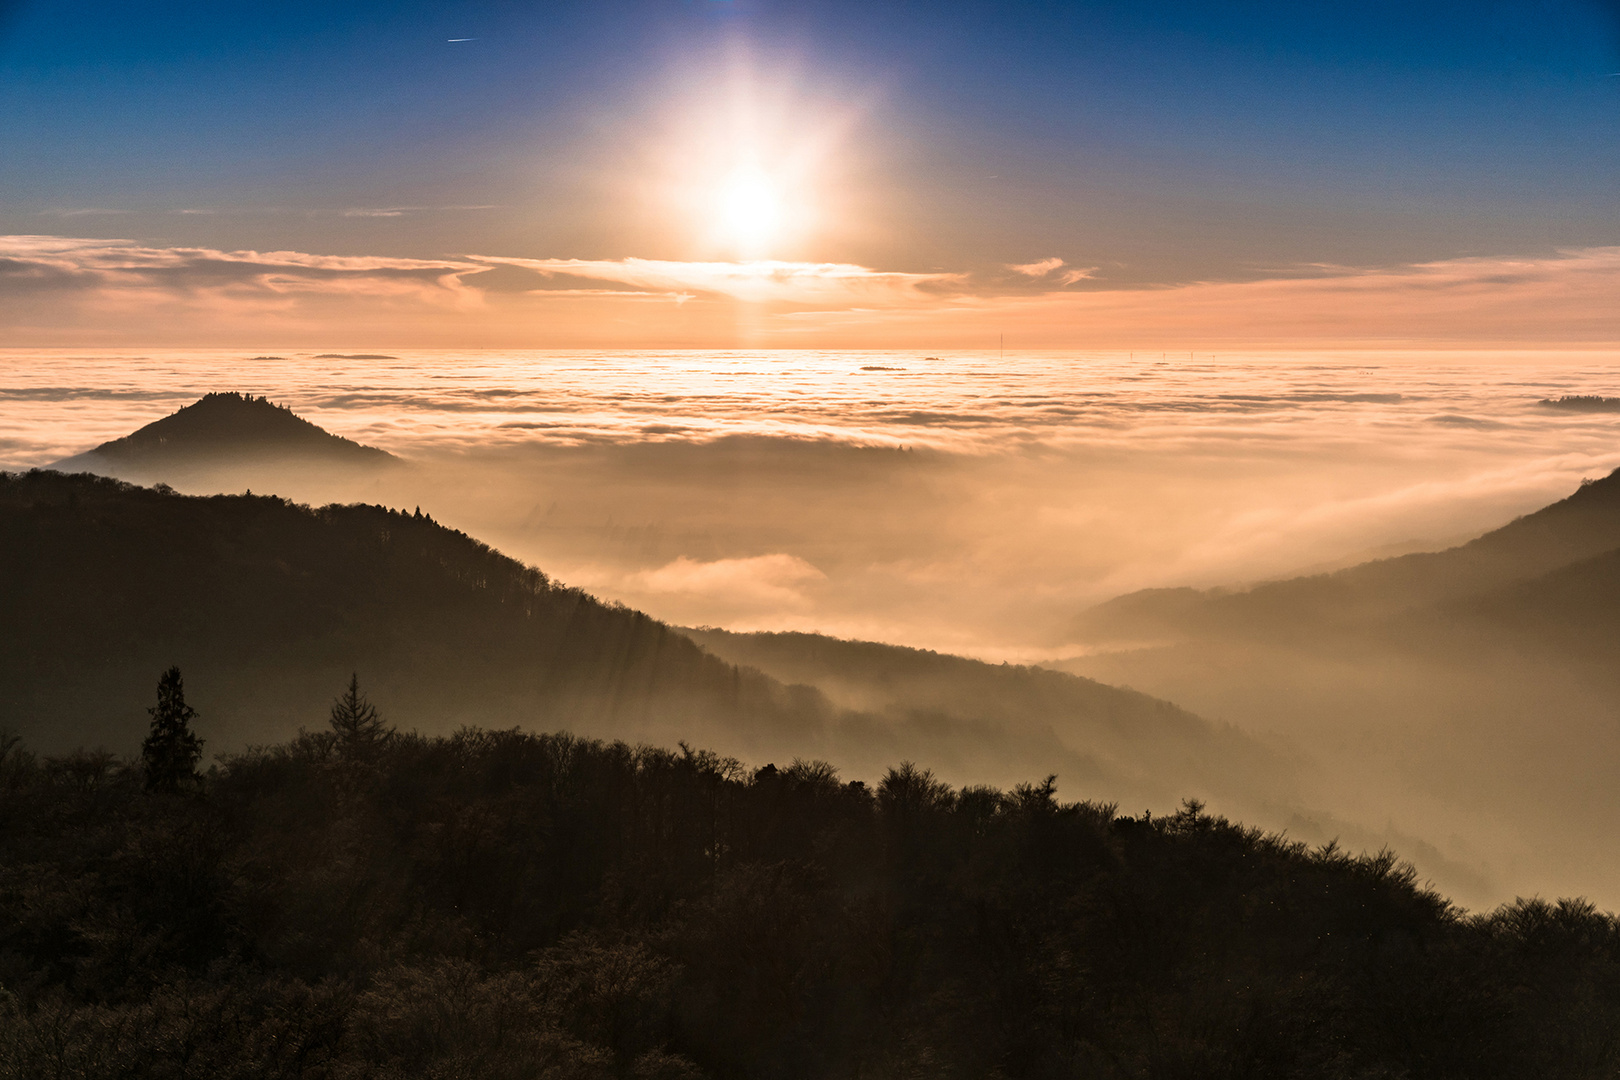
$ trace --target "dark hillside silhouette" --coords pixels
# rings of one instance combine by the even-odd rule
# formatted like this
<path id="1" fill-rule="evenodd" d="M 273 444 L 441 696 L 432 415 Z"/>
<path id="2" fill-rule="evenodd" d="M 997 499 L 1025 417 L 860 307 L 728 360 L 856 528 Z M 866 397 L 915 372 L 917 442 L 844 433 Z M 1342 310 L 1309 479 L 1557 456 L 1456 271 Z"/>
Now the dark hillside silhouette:
<path id="1" fill-rule="evenodd" d="M 332 434 L 263 397 L 225 392 L 208 394 L 193 403 L 126 436 L 105 443 L 52 467 L 65 471 L 86 471 L 135 478 L 242 462 L 262 464 L 274 461 L 344 468 L 376 468 L 399 463 L 395 455 Z"/>
<path id="2" fill-rule="evenodd" d="M 1165 816 L 1119 815 L 1111 805 L 1057 800 L 1051 782 L 956 789 L 910 763 L 890 768 L 874 786 L 845 782 L 825 763 L 797 761 L 754 769 L 707 751 L 653 749 L 553 735 L 467 729 L 448 737 L 393 737 L 363 769 L 334 752 L 330 731 L 226 758 L 190 800 L 145 794 L 136 769 L 102 753 L 40 759 L 9 744 L 0 759 L 0 1076 L 79 1078 L 577 1078 L 581 1080 L 832 1080 L 845 1077 L 1180 1078 L 1486 1080 L 1614 1076 L 1620 1065 L 1620 924 L 1581 901 L 1522 902 L 1469 917 L 1426 888 L 1390 853 L 1354 857 L 1332 846 L 1311 848 L 1210 815 L 1194 801 Z"/>
<path id="3" fill-rule="evenodd" d="M 19 615 L 5 624 L 9 715 L 0 721 L 52 742 L 110 739 L 117 714 L 109 710 L 134 672 L 144 674 L 173 656 L 189 671 L 210 673 L 192 692 L 211 696 L 204 711 L 228 746 L 282 735 L 329 712 L 330 691 L 361 670 L 406 723 L 453 726 L 486 710 L 545 718 L 561 711 L 582 722 L 613 717 L 632 724 L 657 706 L 732 714 L 754 694 L 767 699 L 776 689 L 757 676 L 746 678 L 655 621 L 564 587 L 421 514 L 367 506 L 308 508 L 271 496 L 188 497 L 96 477 L 39 472 L 0 479 L 0 583 L 6 609 Z M 233 717 L 236 730 L 221 730 L 219 722 Z"/>
<path id="4" fill-rule="evenodd" d="M 0 721 L 52 751 L 83 743 L 126 747 L 131 706 L 156 671 L 178 661 L 215 752 L 282 738 L 329 715 L 333 692 L 359 673 L 370 697 L 395 726 L 444 732 L 472 722 L 570 727 L 587 733 L 651 739 L 701 738 L 732 753 L 782 757 L 790 747 L 828 757 L 853 772 L 926 751 L 958 777 L 990 780 L 1056 767 L 1087 792 L 1163 808 L 1181 796 L 1292 799 L 1291 770 L 1264 747 L 1160 701 L 1054 674 L 1071 689 L 1065 712 L 1015 722 L 998 712 L 924 706 L 903 710 L 843 708 L 812 687 L 790 685 L 707 653 L 683 634 L 645 615 L 567 588 L 424 515 L 361 505 L 311 509 L 271 496 L 187 497 L 90 476 L 37 472 L 0 477 L 0 607 L 16 616 L 0 624 Z"/>

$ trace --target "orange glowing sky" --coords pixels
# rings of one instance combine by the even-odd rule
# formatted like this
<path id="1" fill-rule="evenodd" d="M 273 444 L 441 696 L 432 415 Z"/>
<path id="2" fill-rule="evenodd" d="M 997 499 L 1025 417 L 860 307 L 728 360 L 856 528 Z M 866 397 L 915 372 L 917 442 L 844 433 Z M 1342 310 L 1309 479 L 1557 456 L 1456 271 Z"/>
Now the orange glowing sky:
<path id="1" fill-rule="evenodd" d="M 9 292 L 0 299 L 0 314 L 13 346 L 93 344 L 528 347 L 655 347 L 986 348 L 1004 339 L 1010 347 L 1160 349 L 1305 346 L 1591 346 L 1615 341 L 1614 297 L 1620 296 L 1620 248 L 1595 248 L 1519 258 L 1467 258 L 1373 270 L 1323 266 L 1310 275 L 1237 282 L 1197 282 L 1157 288 L 1074 289 L 1065 266 L 1006 267 L 1001 275 L 884 272 L 852 264 L 799 262 L 533 259 L 472 255 L 440 260 L 148 247 L 129 242 L 51 237 L 2 237 L 0 251 L 15 279 L 29 276 L 50 286 Z"/>

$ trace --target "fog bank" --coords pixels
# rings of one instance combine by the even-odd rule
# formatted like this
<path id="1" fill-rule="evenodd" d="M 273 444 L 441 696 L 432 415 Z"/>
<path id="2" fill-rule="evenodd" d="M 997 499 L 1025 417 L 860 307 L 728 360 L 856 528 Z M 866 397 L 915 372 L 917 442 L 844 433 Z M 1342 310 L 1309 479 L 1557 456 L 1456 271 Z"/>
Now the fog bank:
<path id="1" fill-rule="evenodd" d="M 1061 657 L 1070 619 L 1085 606 L 1143 587 L 1232 585 L 1462 540 L 1553 500 L 1620 463 L 1620 414 L 1544 407 L 1543 398 L 1620 393 L 1605 354 L 1344 354 L 1279 356 L 1127 354 L 695 353 L 550 354 L 415 352 L 384 356 L 9 353 L 0 355 L 0 464 L 12 469 L 48 463 L 150 422 L 212 389 L 264 393 L 333 432 L 400 454 L 416 466 L 386 479 L 206 469 L 175 484 L 183 490 L 274 490 L 305 501 L 363 500 L 424 509 L 561 579 L 681 624 L 821 632 L 953 650 L 992 659 Z"/>

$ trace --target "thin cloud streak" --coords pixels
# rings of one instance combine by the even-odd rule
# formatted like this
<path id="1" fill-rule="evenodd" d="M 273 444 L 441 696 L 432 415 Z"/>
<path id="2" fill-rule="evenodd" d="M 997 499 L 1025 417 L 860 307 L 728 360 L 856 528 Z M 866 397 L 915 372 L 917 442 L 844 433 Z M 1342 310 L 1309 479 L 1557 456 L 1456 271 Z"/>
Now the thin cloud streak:
<path id="1" fill-rule="evenodd" d="M 1025 264 L 1008 264 L 1008 269 L 1020 274 L 1031 277 L 1042 277 L 1065 265 L 1065 261 L 1060 258 L 1052 257 Z"/>
<path id="2" fill-rule="evenodd" d="M 955 292 L 964 282 L 964 275 L 943 273 L 920 274 L 877 271 L 851 264 L 772 261 L 734 262 L 686 262 L 632 258 L 620 260 L 530 259 L 468 256 L 478 262 L 527 269 L 548 277 L 564 275 L 618 283 L 645 290 L 671 293 L 693 291 L 753 303 L 827 304 L 836 303 L 906 306 L 935 302 L 942 292 Z"/>

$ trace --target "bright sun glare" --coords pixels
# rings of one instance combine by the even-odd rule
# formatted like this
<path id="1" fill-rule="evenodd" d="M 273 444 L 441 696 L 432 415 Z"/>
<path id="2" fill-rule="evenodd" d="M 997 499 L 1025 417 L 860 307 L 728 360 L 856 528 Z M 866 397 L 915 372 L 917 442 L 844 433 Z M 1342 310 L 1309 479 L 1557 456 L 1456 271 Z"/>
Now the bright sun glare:
<path id="1" fill-rule="evenodd" d="M 843 147 L 859 111 L 845 100 L 854 93 L 841 91 L 838 101 L 824 93 L 827 79 L 813 80 L 789 58 L 775 61 L 768 76 L 747 56 L 739 53 L 717 64 L 693 67 L 686 91 L 668 94 L 655 142 L 650 143 L 653 166 L 632 181 L 674 236 L 685 233 L 685 257 L 700 260 L 764 261 L 802 259 L 827 237 L 829 229 L 848 230 L 851 220 L 840 197 Z"/>
<path id="2" fill-rule="evenodd" d="M 762 257 L 782 229 L 783 207 L 780 192 L 765 173 L 757 168 L 738 168 L 724 183 L 719 191 L 718 206 L 722 232 L 739 253 L 749 257 Z"/>

